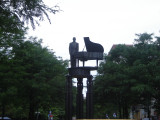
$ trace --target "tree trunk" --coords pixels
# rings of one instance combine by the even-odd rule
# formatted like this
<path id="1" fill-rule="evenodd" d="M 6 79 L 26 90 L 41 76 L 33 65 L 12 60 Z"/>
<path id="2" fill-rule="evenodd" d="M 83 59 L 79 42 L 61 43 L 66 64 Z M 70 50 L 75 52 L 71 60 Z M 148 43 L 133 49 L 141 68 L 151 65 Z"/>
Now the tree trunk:
<path id="1" fill-rule="evenodd" d="M 31 102 L 30 104 L 29 111 L 29 120 L 35 120 L 34 117 L 34 106 Z"/>
<path id="2" fill-rule="evenodd" d="M 150 109 L 148 104 L 147 108 L 148 116 L 149 120 L 150 120 Z"/>
<path id="3" fill-rule="evenodd" d="M 119 118 L 122 119 L 122 113 L 121 108 L 122 110 L 121 105 L 121 103 L 119 101 L 118 105 L 119 113 Z"/>
<path id="4" fill-rule="evenodd" d="M 128 119 L 128 105 L 126 100 L 125 105 L 125 119 Z"/>
<path id="5" fill-rule="evenodd" d="M 122 106 L 123 110 L 123 115 L 122 119 L 126 118 L 125 117 L 125 107 L 124 106 L 125 106 L 123 102 L 123 107 Z"/>
<path id="6" fill-rule="evenodd" d="M 2 101 L 2 120 L 4 120 L 5 114 L 5 105 Z"/>
<path id="7" fill-rule="evenodd" d="M 31 91 L 30 96 L 29 100 L 30 98 L 29 103 L 29 120 L 35 120 L 34 112 L 36 111 L 34 111 L 35 107 L 34 101 L 34 97 Z"/>

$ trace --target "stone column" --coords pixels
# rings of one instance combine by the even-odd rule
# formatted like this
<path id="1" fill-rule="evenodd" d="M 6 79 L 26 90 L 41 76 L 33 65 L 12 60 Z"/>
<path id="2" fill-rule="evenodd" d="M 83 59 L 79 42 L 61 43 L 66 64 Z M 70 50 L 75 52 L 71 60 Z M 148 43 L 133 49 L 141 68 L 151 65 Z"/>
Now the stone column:
<path id="1" fill-rule="evenodd" d="M 66 96 L 65 100 L 66 98 L 65 102 L 66 100 L 65 105 L 65 115 L 66 119 L 64 120 L 72 120 L 72 116 L 73 106 L 72 100 L 73 102 L 72 88 L 72 77 L 69 75 L 67 75 L 66 78 Z"/>
<path id="2" fill-rule="evenodd" d="M 91 74 L 87 79 L 87 87 L 86 100 L 86 118 L 88 119 L 92 119 L 93 117 L 93 89 L 92 91 L 93 87 L 92 89 L 93 85 L 93 83 L 92 78 L 93 78 Z"/>
<path id="3" fill-rule="evenodd" d="M 77 82 L 78 80 L 77 85 L 77 90 L 76 103 L 76 118 L 78 119 L 82 119 L 83 117 L 83 92 L 82 94 L 83 86 L 83 78 L 77 78 Z"/>

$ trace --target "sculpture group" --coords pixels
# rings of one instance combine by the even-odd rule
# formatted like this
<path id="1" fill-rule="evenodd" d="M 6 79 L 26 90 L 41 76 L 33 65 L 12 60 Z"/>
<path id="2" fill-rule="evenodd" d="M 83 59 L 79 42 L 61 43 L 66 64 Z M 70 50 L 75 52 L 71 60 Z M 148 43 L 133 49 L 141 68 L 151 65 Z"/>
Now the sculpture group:
<path id="1" fill-rule="evenodd" d="M 76 39 L 74 36 L 72 44 L 70 42 L 69 49 L 71 63 L 71 67 L 68 69 L 69 73 L 66 77 L 66 104 L 65 108 L 66 116 L 66 120 L 72 120 L 73 107 L 73 103 L 72 82 L 72 78 L 77 78 L 77 86 L 76 105 L 76 118 L 79 119 L 85 118 L 89 119 L 93 118 L 93 92 L 92 90 L 93 82 L 92 78 L 94 77 L 90 74 L 90 71 L 95 70 L 97 70 L 98 66 L 98 60 L 102 60 L 103 58 L 103 54 L 104 50 L 102 46 L 100 44 L 91 42 L 89 38 L 90 37 L 84 37 L 84 40 L 86 48 L 87 51 L 84 51 L 80 52 L 79 49 L 79 45 L 76 41 Z M 86 103 L 86 115 L 84 115 L 83 106 L 83 92 L 82 94 L 83 86 L 83 78 L 87 78 L 87 84 Z M 84 62 L 89 60 L 95 60 L 97 61 L 97 65 L 96 66 L 86 67 Z M 79 61 L 81 61 L 83 62 L 83 66 L 79 66 Z"/>

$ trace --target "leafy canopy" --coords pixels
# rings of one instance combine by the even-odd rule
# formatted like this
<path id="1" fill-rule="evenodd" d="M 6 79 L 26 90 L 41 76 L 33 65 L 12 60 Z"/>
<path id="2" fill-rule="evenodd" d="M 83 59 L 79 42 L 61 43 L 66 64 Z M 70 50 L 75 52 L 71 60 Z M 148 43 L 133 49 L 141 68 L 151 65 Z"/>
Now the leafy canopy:
<path id="1" fill-rule="evenodd" d="M 3 20 L 3 17 L 8 14 L 8 15 L 17 19 L 19 21 L 17 22 L 29 23 L 29 21 L 34 29 L 35 27 L 35 23 L 38 24 L 39 24 L 39 21 L 43 21 L 44 19 L 44 15 L 51 23 L 48 13 L 52 13 L 54 14 L 59 11 L 59 7 L 58 6 L 54 6 L 53 8 L 48 7 L 43 1 L 44 0 L 1 0 L 0 3 L 0 14 Z M 6 26 L 11 28 L 13 26 Z M 1 25 L 3 25 L 2 23 Z"/>

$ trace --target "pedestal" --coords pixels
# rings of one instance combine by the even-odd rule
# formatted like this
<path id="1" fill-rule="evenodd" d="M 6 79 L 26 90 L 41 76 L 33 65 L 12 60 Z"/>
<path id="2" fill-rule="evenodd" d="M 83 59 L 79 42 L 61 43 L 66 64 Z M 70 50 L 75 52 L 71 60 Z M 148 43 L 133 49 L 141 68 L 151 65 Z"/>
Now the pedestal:
<path id="1" fill-rule="evenodd" d="M 66 89 L 67 87 L 66 92 L 66 120 L 71 120 L 72 116 L 72 78 L 77 78 L 77 87 L 76 104 L 76 118 L 79 119 L 87 118 L 88 119 L 92 119 L 93 117 L 93 93 L 92 86 L 93 88 L 93 83 L 92 79 L 93 77 L 94 76 L 90 75 L 90 71 L 96 68 L 91 67 L 87 67 L 83 68 L 84 67 L 80 67 L 76 68 L 69 68 L 69 75 L 67 76 Z M 87 78 L 87 85 L 86 102 L 86 117 L 83 116 L 83 96 L 82 92 L 83 88 L 83 78 Z"/>

